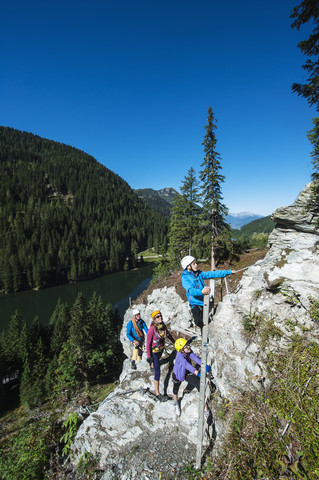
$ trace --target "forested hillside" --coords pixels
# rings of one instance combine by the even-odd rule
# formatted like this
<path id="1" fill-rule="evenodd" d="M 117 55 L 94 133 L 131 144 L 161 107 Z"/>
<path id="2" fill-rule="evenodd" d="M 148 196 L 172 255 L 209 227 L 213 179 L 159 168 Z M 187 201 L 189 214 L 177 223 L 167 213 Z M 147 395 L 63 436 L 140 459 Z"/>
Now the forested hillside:
<path id="1" fill-rule="evenodd" d="M 166 243 L 168 220 L 144 204 L 125 181 L 87 154 L 75 148 L 7 127 L 0 127 L 0 290 L 7 292 L 87 279 L 135 265 L 137 252 L 154 244 L 161 245 Z"/>
<path id="2" fill-rule="evenodd" d="M 138 189 L 135 190 L 136 194 L 144 201 L 146 205 L 150 206 L 151 208 L 169 218 L 171 214 L 172 202 L 175 195 L 177 193 L 175 189 L 169 187 L 159 190 L 154 190 L 150 188 Z"/>
<path id="3" fill-rule="evenodd" d="M 267 216 L 253 221 L 243 226 L 238 230 L 232 230 L 232 236 L 235 238 L 246 238 L 252 236 L 253 234 L 264 233 L 271 233 L 275 226 L 275 223 L 271 220 L 271 216 Z"/>

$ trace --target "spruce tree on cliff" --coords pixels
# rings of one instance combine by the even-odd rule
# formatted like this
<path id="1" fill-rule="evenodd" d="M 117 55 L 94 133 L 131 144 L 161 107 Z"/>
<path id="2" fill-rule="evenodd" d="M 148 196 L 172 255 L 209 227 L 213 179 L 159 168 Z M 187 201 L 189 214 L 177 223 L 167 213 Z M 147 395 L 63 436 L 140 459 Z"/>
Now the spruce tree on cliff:
<path id="1" fill-rule="evenodd" d="M 307 100 L 310 106 L 314 106 L 319 113 L 319 5 L 318 0 L 304 0 L 302 3 L 294 8 L 291 16 L 294 20 L 291 27 L 299 30 L 301 26 L 310 21 L 313 22 L 314 28 L 308 39 L 299 42 L 298 45 L 302 53 L 309 57 L 303 67 L 308 74 L 307 83 L 303 84 L 295 83 L 292 86 L 292 90 Z M 312 180 L 314 181 L 314 190 L 316 203 L 319 204 L 319 116 L 313 119 L 314 128 L 308 132 L 308 137 L 314 148 L 311 153 L 313 166 Z"/>
<path id="2" fill-rule="evenodd" d="M 220 185 L 224 182 L 225 178 L 221 173 L 220 155 L 216 150 L 216 138 L 215 131 L 217 127 L 215 121 L 212 109 L 210 106 L 208 112 L 207 124 L 205 125 L 206 132 L 203 143 L 205 156 L 204 161 L 201 165 L 203 168 L 200 172 L 200 179 L 202 183 L 203 224 L 210 237 L 211 243 L 211 269 L 215 270 L 215 248 L 218 237 L 229 231 L 229 226 L 226 222 L 225 218 L 228 212 L 226 205 L 222 201 L 223 199 Z"/>
<path id="3" fill-rule="evenodd" d="M 169 236 L 170 252 L 174 260 L 180 260 L 183 256 L 195 254 L 193 250 L 195 237 L 198 232 L 200 213 L 200 209 L 199 205 L 200 197 L 198 190 L 198 181 L 194 170 L 191 166 L 182 183 L 181 190 L 181 194 L 176 194 L 173 199 L 173 204 L 169 229 Z"/>
<path id="4" fill-rule="evenodd" d="M 311 20 L 314 24 L 314 28 L 308 39 L 299 42 L 298 46 L 303 54 L 310 57 L 303 66 L 308 75 L 307 82 L 306 84 L 294 83 L 292 86 L 292 90 L 306 99 L 310 106 L 315 106 L 317 111 L 319 112 L 319 39 L 319 5 L 318 0 L 304 0 L 302 3 L 294 8 L 290 18 L 295 19 L 292 24 L 292 28 L 300 29 L 300 27 Z"/>

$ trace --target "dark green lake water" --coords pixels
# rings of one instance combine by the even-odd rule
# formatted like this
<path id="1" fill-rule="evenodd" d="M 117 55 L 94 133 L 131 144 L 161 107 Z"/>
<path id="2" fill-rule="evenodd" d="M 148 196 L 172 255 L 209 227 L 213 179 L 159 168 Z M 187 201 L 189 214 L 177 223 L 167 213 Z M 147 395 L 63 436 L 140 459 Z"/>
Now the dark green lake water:
<path id="1" fill-rule="evenodd" d="M 71 306 L 76 299 L 79 292 L 83 292 L 88 301 L 95 290 L 98 296 L 101 296 L 105 304 L 111 303 L 114 307 L 117 306 L 122 317 L 129 304 L 129 297 L 133 300 L 148 286 L 152 277 L 153 264 L 149 264 L 144 267 L 133 271 L 115 273 L 89 281 L 72 284 L 68 284 L 37 291 L 27 291 L 0 296 L 0 331 L 6 328 L 13 313 L 18 310 L 26 321 L 30 326 L 36 314 L 44 325 L 48 323 L 59 298 Z"/>

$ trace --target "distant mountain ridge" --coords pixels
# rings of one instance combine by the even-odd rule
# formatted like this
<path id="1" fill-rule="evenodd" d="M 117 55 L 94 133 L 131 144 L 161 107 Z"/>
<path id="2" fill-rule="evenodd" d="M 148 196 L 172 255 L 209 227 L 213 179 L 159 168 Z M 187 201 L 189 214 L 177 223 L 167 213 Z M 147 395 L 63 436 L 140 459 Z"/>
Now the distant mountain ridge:
<path id="1" fill-rule="evenodd" d="M 178 193 L 174 188 L 170 187 L 165 187 L 165 188 L 158 190 L 158 193 L 162 199 L 166 200 L 168 203 L 172 204 L 174 196 Z"/>
<path id="2" fill-rule="evenodd" d="M 247 212 L 233 213 L 231 212 L 227 215 L 226 220 L 231 226 L 231 228 L 235 229 L 239 229 L 243 226 L 253 221 L 264 217 L 263 215 L 255 214 L 256 213 Z"/>
<path id="3" fill-rule="evenodd" d="M 149 188 L 139 189 L 135 189 L 135 193 L 149 206 L 156 211 L 164 215 L 169 217 L 171 213 L 171 209 L 173 202 L 174 197 L 178 192 L 174 188 L 170 187 L 166 187 L 160 190 L 156 190 Z M 226 220 L 230 225 L 232 229 L 239 229 L 243 226 L 255 220 L 260 219 L 265 217 L 259 214 L 249 212 L 245 212 L 235 213 L 230 212 L 228 216 L 227 214 Z"/>
<path id="4" fill-rule="evenodd" d="M 174 196 L 178 193 L 174 188 L 170 187 L 166 187 L 160 190 L 156 190 L 149 188 L 139 189 L 135 189 L 135 193 L 149 206 L 156 211 L 166 216 L 170 216 L 171 208 Z"/>
<path id="5" fill-rule="evenodd" d="M 274 228 L 275 224 L 272 220 L 270 215 L 265 217 L 259 218 L 242 226 L 241 228 L 237 229 L 232 229 L 231 234 L 233 238 L 237 240 L 242 239 L 251 239 L 254 235 L 263 234 L 270 234 Z"/>

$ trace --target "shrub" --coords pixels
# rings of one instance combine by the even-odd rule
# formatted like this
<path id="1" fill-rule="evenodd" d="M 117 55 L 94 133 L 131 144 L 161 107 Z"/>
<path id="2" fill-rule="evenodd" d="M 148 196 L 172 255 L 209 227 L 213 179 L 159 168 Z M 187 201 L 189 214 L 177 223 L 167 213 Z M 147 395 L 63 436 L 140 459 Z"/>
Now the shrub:
<path id="1" fill-rule="evenodd" d="M 17 434 L 11 436 L 9 440 L 0 449 L 0 464 L 1 478 L 4 480 L 41 480 L 44 478 L 45 468 L 47 464 L 49 455 L 49 445 L 47 427 L 48 427 L 45 420 L 36 424 L 26 425 L 19 430 Z"/>
<path id="2" fill-rule="evenodd" d="M 255 393 L 247 392 L 232 404 L 228 432 L 222 448 L 201 473 L 202 477 L 209 473 L 209 478 L 217 480 L 247 480 L 264 478 L 286 480 L 319 480 L 319 426 L 317 418 L 319 407 L 319 347 L 317 343 L 308 341 L 303 336 L 294 336 L 285 350 L 274 352 L 265 359 L 270 388 Z"/>
<path id="3" fill-rule="evenodd" d="M 313 321 L 318 323 L 319 321 L 319 300 L 317 300 L 310 296 L 309 298 L 308 296 L 309 304 L 310 302 L 309 313 L 310 317 Z"/>

